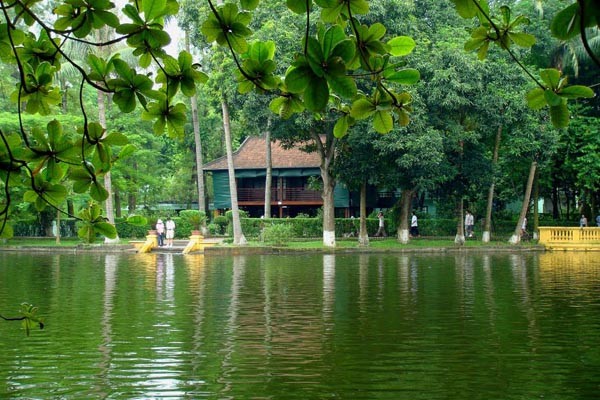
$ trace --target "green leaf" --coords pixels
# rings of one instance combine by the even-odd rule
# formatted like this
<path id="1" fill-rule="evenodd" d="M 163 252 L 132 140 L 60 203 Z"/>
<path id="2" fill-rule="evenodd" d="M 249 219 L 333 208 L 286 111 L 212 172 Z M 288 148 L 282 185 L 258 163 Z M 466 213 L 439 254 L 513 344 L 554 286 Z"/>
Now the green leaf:
<path id="1" fill-rule="evenodd" d="M 405 56 L 411 53 L 414 49 L 416 45 L 415 41 L 411 37 L 405 36 L 400 36 L 394 38 L 387 42 L 390 47 L 390 53 L 394 56 Z"/>
<path id="2" fill-rule="evenodd" d="M 101 202 L 105 201 L 108 197 L 108 192 L 101 183 L 97 182 L 92 182 L 90 189 L 90 196 L 95 200 L 99 202 Z"/>
<path id="3" fill-rule="evenodd" d="M 350 115 L 354 118 L 358 120 L 366 119 L 372 115 L 376 111 L 376 107 L 371 101 L 366 98 L 361 98 L 353 102 Z"/>
<path id="4" fill-rule="evenodd" d="M 456 7 L 458 14 L 463 18 L 467 19 L 475 17 L 477 14 L 478 10 L 476 6 L 472 0 L 452 0 Z"/>
<path id="5" fill-rule="evenodd" d="M 3 239 L 8 239 L 13 237 L 14 236 L 14 232 L 12 226 L 8 224 L 5 224 L 3 228 L 2 227 L 0 222 L 0 227 L 1 229 L 0 234 L 0 238 Z"/>
<path id="6" fill-rule="evenodd" d="M 386 80 L 401 84 L 405 84 L 409 85 L 416 84 L 420 79 L 420 75 L 419 71 L 415 69 L 407 68 L 390 74 L 386 74 L 385 77 Z"/>
<path id="7" fill-rule="evenodd" d="M 113 102 L 118 106 L 120 111 L 124 113 L 129 113 L 135 110 L 136 106 L 136 99 L 135 92 L 128 89 L 122 90 L 117 90 L 113 97 Z"/>
<path id="8" fill-rule="evenodd" d="M 320 111 L 324 110 L 329 100 L 329 90 L 326 79 L 316 77 L 310 81 L 304 92 L 303 100 L 307 109 L 311 111 Z"/>
<path id="9" fill-rule="evenodd" d="M 390 132 L 393 128 L 393 119 L 391 113 L 388 111 L 377 111 L 373 117 L 373 126 L 375 130 L 379 133 L 386 133 Z"/>
<path id="10" fill-rule="evenodd" d="M 249 46 L 248 56 L 252 59 L 257 60 L 260 64 L 268 60 L 273 60 L 275 53 L 276 46 L 273 41 L 260 41 L 254 43 Z"/>
<path id="11" fill-rule="evenodd" d="M 110 239 L 113 239 L 117 237 L 117 231 L 115 226 L 107 222 L 98 222 L 93 224 L 93 227 L 96 232 Z"/>
<path id="12" fill-rule="evenodd" d="M 528 92 L 526 96 L 528 106 L 534 110 L 538 110 L 542 108 L 548 104 L 545 97 L 545 90 L 539 88 L 535 88 Z"/>
<path id="13" fill-rule="evenodd" d="M 291 68 L 286 74 L 285 79 L 285 84 L 287 88 L 290 93 L 300 93 L 304 91 L 309 84 L 311 80 L 314 76 L 311 69 L 307 65 L 303 64 L 302 66 L 296 67 Z"/>
<path id="14" fill-rule="evenodd" d="M 156 19 L 164 14 L 164 10 L 167 2 L 166 0 L 142 0 L 142 10 L 148 22 Z"/>
<path id="15" fill-rule="evenodd" d="M 336 138 L 340 138 L 344 137 L 347 133 L 349 128 L 349 120 L 350 116 L 346 115 L 342 116 L 344 117 L 339 118 L 334 126 L 333 133 Z"/>
<path id="16" fill-rule="evenodd" d="M 126 222 L 131 225 L 138 226 L 143 226 L 147 225 L 147 218 L 139 215 L 130 215 L 129 217 L 128 215 Z"/>
<path id="17" fill-rule="evenodd" d="M 105 144 L 119 146 L 123 146 L 129 143 L 127 136 L 119 132 L 113 132 L 106 136 L 106 137 L 103 141 Z"/>
<path id="18" fill-rule="evenodd" d="M 248 10 L 255 10 L 259 3 L 259 0 L 241 0 L 240 3 L 243 9 Z"/>
<path id="19" fill-rule="evenodd" d="M 581 21 L 578 3 L 574 3 L 557 13 L 551 23 L 551 33 L 557 38 L 561 40 L 566 41 L 578 35 L 581 30 Z"/>
<path id="20" fill-rule="evenodd" d="M 332 52 L 331 57 L 338 57 L 342 59 L 345 63 L 349 63 L 353 59 L 355 55 L 356 47 L 354 42 L 350 40 L 343 40 L 336 45 Z"/>
<path id="21" fill-rule="evenodd" d="M 527 48 L 531 47 L 536 43 L 536 39 L 535 36 L 526 33 L 514 32 L 509 32 L 508 35 L 511 40 L 518 46 Z"/>
<path id="22" fill-rule="evenodd" d="M 44 190 L 44 196 L 47 201 L 51 204 L 55 206 L 60 206 L 65 200 L 67 196 L 67 190 L 65 186 L 58 184 L 52 185 Z"/>
<path id="23" fill-rule="evenodd" d="M 342 97 L 350 99 L 355 96 L 357 92 L 357 88 L 356 83 L 353 78 L 346 76 L 330 76 L 328 75 L 326 79 L 330 85 L 333 92 L 337 93 Z"/>
<path id="24" fill-rule="evenodd" d="M 568 86 L 564 88 L 558 93 L 561 97 L 570 99 L 585 98 L 594 98 L 594 91 L 590 88 L 585 86 L 579 85 L 574 85 L 572 86 Z"/>
<path id="25" fill-rule="evenodd" d="M 550 68 L 552 69 L 545 69 L 540 72 L 540 76 L 544 82 L 548 87 L 552 89 L 556 89 L 558 87 L 560 80 L 561 72 L 556 69 Z"/>
<path id="26" fill-rule="evenodd" d="M 550 89 L 546 89 L 544 92 L 544 96 L 548 105 L 553 106 L 559 106 L 564 100 L 558 95 L 553 91 Z"/>
<path id="27" fill-rule="evenodd" d="M 341 27 L 337 25 L 335 25 L 327 29 L 321 41 L 322 54 L 320 54 L 321 59 L 326 59 L 330 57 L 332 51 L 336 46 L 340 42 L 346 39 L 346 35 Z"/>
<path id="28" fill-rule="evenodd" d="M 568 108 L 565 101 L 559 105 L 550 107 L 550 114 L 552 123 L 554 127 L 559 128 L 564 128 L 568 126 L 570 116 Z"/>
<path id="29" fill-rule="evenodd" d="M 132 155 L 136 152 L 137 149 L 135 145 L 130 144 L 126 144 L 120 151 L 118 155 L 119 159 L 124 159 Z"/>
<path id="30" fill-rule="evenodd" d="M 307 11 L 307 4 L 306 0 L 286 0 L 287 7 L 293 12 L 297 14 L 305 14 Z M 311 2 L 308 3 L 311 4 Z"/>
<path id="31" fill-rule="evenodd" d="M 100 124 L 96 122 L 88 123 L 88 127 L 87 132 L 91 141 L 96 142 L 100 140 L 104 134 L 105 130 L 104 129 Z"/>

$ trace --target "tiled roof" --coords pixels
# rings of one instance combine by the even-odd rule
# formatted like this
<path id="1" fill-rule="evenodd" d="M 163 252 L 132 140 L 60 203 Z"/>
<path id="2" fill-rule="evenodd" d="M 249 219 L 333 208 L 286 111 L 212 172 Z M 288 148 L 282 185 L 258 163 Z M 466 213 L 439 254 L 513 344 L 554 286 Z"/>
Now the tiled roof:
<path id="1" fill-rule="evenodd" d="M 280 141 L 274 140 L 271 145 L 272 161 L 272 168 L 282 169 L 283 168 L 318 168 L 320 164 L 320 160 L 317 152 L 308 153 L 297 148 L 285 149 L 282 147 Z M 264 169 L 266 165 L 266 145 L 264 137 L 248 137 L 233 155 L 234 166 L 236 170 L 251 169 Z M 227 161 L 226 156 L 224 156 L 203 165 L 203 170 L 210 171 L 227 169 Z"/>

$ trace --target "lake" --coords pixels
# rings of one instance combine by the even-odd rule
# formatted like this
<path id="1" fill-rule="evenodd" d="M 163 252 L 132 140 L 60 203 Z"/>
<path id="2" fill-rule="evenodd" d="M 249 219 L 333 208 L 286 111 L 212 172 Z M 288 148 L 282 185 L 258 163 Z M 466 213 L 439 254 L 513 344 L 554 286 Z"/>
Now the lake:
<path id="1" fill-rule="evenodd" d="M 600 398 L 600 253 L 504 253 L 461 252 L 441 254 L 320 254 L 225 256 L 154 254 L 56 254 L 4 252 L 0 254 L 0 315 L 16 316 L 22 301 L 38 306 L 47 326 L 26 336 L 19 322 L 0 322 L 0 398 L 121 399 L 173 398 L 206 399 L 592 399 Z"/>

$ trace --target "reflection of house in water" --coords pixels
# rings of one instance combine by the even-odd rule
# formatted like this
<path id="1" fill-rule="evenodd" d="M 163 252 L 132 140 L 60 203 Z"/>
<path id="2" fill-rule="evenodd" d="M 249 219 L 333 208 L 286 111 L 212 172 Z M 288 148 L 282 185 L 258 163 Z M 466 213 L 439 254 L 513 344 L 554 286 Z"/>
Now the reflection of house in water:
<path id="1" fill-rule="evenodd" d="M 314 216 L 323 203 L 319 189 L 320 175 L 320 159 L 316 152 L 308 153 L 297 147 L 291 148 L 284 148 L 279 140 L 272 142 L 272 177 L 271 203 L 273 216 L 284 217 L 295 217 L 299 212 Z M 248 137 L 233 155 L 239 206 L 253 217 L 258 217 L 263 214 L 265 197 L 266 157 L 266 143 L 264 137 Z M 214 209 L 223 210 L 231 207 L 227 161 L 225 156 L 203 165 L 204 171 L 212 174 L 214 195 L 213 201 Z M 343 217 L 358 215 L 359 201 L 358 193 L 351 192 L 343 185 L 338 183 L 334 193 L 336 216 Z M 368 209 L 391 207 L 397 199 L 398 193 L 378 191 L 373 187 L 368 187 Z"/>

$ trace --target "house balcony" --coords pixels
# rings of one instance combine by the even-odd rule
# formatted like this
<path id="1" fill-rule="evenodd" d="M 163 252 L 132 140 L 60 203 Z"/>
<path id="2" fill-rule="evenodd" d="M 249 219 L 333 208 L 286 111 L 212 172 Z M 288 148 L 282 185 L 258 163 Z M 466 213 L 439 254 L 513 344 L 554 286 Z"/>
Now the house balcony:
<path id="1" fill-rule="evenodd" d="M 273 188 L 271 194 L 271 204 L 277 204 L 280 202 L 287 204 L 319 205 L 323 203 L 320 191 L 306 189 L 303 187 L 289 187 L 285 188 Z M 238 188 L 237 190 L 239 203 L 247 205 L 257 205 L 264 204 L 265 188 Z"/>

